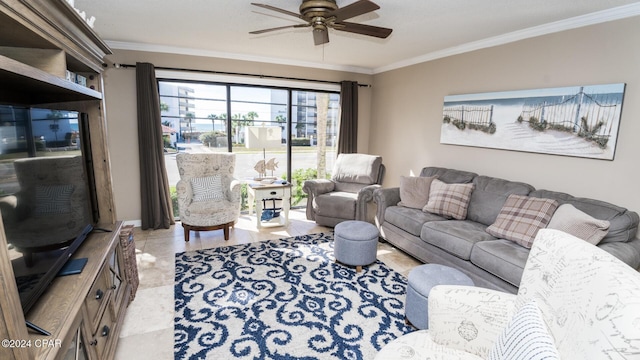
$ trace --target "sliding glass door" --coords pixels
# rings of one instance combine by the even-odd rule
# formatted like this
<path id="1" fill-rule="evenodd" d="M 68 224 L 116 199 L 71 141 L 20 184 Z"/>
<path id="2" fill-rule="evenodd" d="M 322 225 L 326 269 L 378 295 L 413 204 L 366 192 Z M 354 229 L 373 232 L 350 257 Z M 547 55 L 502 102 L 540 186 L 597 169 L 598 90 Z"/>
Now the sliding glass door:
<path id="1" fill-rule="evenodd" d="M 292 206 L 306 206 L 307 195 L 302 192 L 303 180 L 319 178 L 330 178 L 330 173 L 335 161 L 337 145 L 339 106 L 339 94 L 333 93 L 296 90 L 291 92 L 291 99 L 292 105 L 291 110 L 292 116 L 290 137 L 291 141 L 291 177 L 294 187 L 292 197 Z"/>
<path id="2" fill-rule="evenodd" d="M 265 177 L 283 179 L 293 183 L 292 206 L 305 206 L 307 197 L 302 191 L 303 180 L 320 177 L 329 178 L 336 155 L 340 95 L 336 92 L 320 91 L 264 86 L 167 80 L 160 80 L 159 87 L 165 145 L 165 160 L 170 184 L 174 189 L 179 177 L 174 156 L 179 152 L 236 152 L 236 177 L 246 183 Z"/>

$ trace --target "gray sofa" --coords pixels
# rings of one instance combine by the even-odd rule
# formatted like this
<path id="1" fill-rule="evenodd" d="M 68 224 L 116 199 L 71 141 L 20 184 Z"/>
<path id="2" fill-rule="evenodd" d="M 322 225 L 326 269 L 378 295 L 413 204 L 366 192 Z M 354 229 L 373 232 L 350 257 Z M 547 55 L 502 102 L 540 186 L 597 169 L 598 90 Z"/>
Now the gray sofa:
<path id="1" fill-rule="evenodd" d="M 436 176 L 439 180 L 449 184 L 458 183 L 473 183 L 474 187 L 468 207 L 466 220 L 453 220 L 417 209 L 397 205 L 400 200 L 400 187 L 374 190 L 374 201 L 377 205 L 376 223 L 384 240 L 423 262 L 441 264 L 455 267 L 470 276 L 478 286 L 516 293 L 530 249 L 509 240 L 494 237 L 485 231 L 488 226 L 494 223 L 508 196 L 512 194 L 556 200 L 560 204 L 569 204 L 594 218 L 610 221 L 609 232 L 596 246 L 612 254 L 636 270 L 640 267 L 640 239 L 636 238 L 639 221 L 637 213 L 609 203 L 592 199 L 575 197 L 568 194 L 546 190 L 537 190 L 529 184 L 480 175 L 471 172 L 435 167 L 424 167 L 419 176 L 428 177 Z"/>

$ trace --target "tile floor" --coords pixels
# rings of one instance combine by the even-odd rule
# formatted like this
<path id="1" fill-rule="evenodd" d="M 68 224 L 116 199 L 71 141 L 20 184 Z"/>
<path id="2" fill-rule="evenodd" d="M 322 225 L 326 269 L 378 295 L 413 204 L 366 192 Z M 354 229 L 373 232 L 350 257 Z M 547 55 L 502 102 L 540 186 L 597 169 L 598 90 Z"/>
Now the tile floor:
<path id="1" fill-rule="evenodd" d="M 219 246 L 240 244 L 307 234 L 331 231 L 331 229 L 317 225 L 313 222 L 306 220 L 303 208 L 290 211 L 290 224 L 286 227 L 263 228 L 258 231 L 255 224 L 256 218 L 243 213 L 235 227 L 230 230 L 230 241 L 224 241 L 222 231 L 213 231 L 191 234 L 189 243 L 185 242 L 182 228 L 179 223 L 168 229 L 143 231 L 137 228 L 134 233 L 140 282 L 135 299 L 128 307 L 115 356 L 116 360 L 136 359 L 173 360 L 174 272 L 175 253 L 211 248 Z M 392 268 L 406 276 L 413 267 L 419 265 L 419 262 L 387 244 L 380 243 L 378 249 L 378 258 Z"/>

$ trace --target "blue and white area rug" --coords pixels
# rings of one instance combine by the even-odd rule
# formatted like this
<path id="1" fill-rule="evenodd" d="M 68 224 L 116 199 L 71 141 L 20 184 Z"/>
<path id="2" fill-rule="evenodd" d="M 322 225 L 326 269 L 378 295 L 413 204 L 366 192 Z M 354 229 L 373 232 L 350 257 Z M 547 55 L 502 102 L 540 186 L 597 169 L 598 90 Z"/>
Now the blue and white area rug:
<path id="1" fill-rule="evenodd" d="M 388 342 L 414 329 L 404 323 L 405 278 L 379 261 L 357 274 L 353 268 L 334 263 L 332 233 L 321 233 L 304 236 L 176 254 L 174 359 L 371 359 Z"/>

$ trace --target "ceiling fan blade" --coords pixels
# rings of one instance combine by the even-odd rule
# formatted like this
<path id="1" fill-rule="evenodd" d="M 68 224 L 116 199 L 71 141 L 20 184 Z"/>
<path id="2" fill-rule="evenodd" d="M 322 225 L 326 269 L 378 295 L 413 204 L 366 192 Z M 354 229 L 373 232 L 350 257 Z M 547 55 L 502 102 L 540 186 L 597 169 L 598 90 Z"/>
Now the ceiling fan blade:
<path id="1" fill-rule="evenodd" d="M 393 30 L 389 28 L 380 27 L 361 24 L 348 22 L 338 22 L 333 24 L 333 28 L 336 30 L 348 32 L 370 36 L 381 38 L 387 38 L 391 34 Z"/>
<path id="2" fill-rule="evenodd" d="M 314 44 L 317 45 L 321 45 L 329 42 L 329 38 L 328 31 L 326 28 L 314 28 L 313 31 Z"/>
<path id="3" fill-rule="evenodd" d="M 328 13 L 327 18 L 331 17 L 335 17 L 335 21 L 339 21 L 338 22 L 376 10 L 380 8 L 378 5 L 368 0 L 360 0 L 351 4 L 338 9 Z"/>
<path id="4" fill-rule="evenodd" d="M 289 15 L 304 20 L 304 19 L 300 14 L 296 13 L 286 10 L 282 9 L 266 4 L 254 3 L 250 3 L 255 6 L 282 13 L 283 14 Z"/>
<path id="5" fill-rule="evenodd" d="M 307 27 L 312 26 L 309 24 L 300 24 L 296 25 L 291 25 L 278 27 L 260 30 L 255 31 L 251 31 L 250 34 L 260 34 L 278 30 L 290 28 L 296 28 Z"/>

